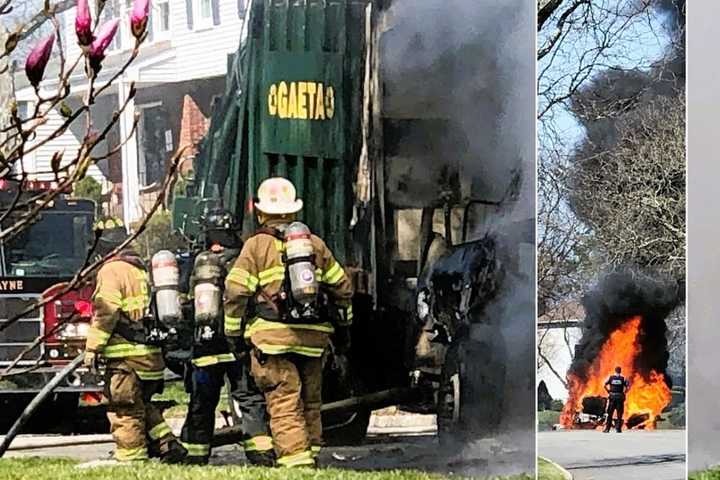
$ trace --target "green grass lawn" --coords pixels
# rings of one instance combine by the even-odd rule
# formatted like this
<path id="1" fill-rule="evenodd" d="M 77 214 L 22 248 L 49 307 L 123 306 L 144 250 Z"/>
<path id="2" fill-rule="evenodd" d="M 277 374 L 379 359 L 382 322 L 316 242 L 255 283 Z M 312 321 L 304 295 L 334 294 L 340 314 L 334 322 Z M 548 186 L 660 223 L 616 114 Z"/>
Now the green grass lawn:
<path id="1" fill-rule="evenodd" d="M 184 386 L 182 381 L 174 381 L 165 384 L 164 392 L 160 395 L 155 395 L 152 400 L 167 401 L 173 401 L 178 404 L 164 411 L 165 418 L 172 418 L 185 417 L 187 413 L 189 399 L 189 395 L 185 391 Z M 222 410 L 229 411 L 227 389 L 224 387 L 221 393 L 220 401 L 217 410 L 218 411 Z"/>
<path id="2" fill-rule="evenodd" d="M 240 466 L 219 466 L 203 467 L 167 466 L 152 462 L 125 467 L 106 467 L 80 470 L 75 468 L 76 462 L 62 459 L 34 458 L 10 459 L 0 460 L 0 480 L 188 480 L 223 480 L 227 479 L 240 480 L 438 480 L 451 477 L 410 470 L 398 470 L 371 472 L 333 469 L 302 469 L 296 470 L 274 469 Z M 530 480 L 534 477 L 527 476 L 502 477 L 506 480 Z"/>
<path id="3" fill-rule="evenodd" d="M 720 468 L 714 468 L 709 470 L 692 472 L 689 473 L 689 480 L 720 480 Z"/>
<path id="4" fill-rule="evenodd" d="M 542 458 L 538 458 L 538 480 L 565 480 L 565 477 L 562 471 L 557 468 L 553 464 Z"/>

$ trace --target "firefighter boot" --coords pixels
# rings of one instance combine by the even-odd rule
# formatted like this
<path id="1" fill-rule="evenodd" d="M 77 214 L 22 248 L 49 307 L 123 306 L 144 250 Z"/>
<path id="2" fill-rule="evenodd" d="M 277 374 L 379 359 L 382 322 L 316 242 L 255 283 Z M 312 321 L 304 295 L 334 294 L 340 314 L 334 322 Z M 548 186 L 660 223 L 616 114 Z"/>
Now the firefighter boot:
<path id="1" fill-rule="evenodd" d="M 273 467 L 276 466 L 276 458 L 275 454 L 273 450 L 265 451 L 259 451 L 246 451 L 245 455 L 249 463 L 255 466 Z"/>
<path id="2" fill-rule="evenodd" d="M 175 440 L 171 440 L 167 445 L 165 451 L 161 453 L 160 458 L 161 463 L 170 464 L 177 464 L 184 463 L 188 453 L 187 449 L 181 445 L 179 441 Z"/>
<path id="3" fill-rule="evenodd" d="M 616 432 L 618 433 L 622 433 L 622 430 L 623 422 L 622 418 L 618 418 L 616 421 Z"/>

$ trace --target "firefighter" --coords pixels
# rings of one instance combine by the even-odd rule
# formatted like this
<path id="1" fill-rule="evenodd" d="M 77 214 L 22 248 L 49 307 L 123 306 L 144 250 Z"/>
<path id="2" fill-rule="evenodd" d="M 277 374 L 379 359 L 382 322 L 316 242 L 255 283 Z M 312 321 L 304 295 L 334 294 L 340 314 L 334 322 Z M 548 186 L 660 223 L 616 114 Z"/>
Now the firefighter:
<path id="1" fill-rule="evenodd" d="M 291 182 L 283 178 L 270 178 L 261 183 L 254 205 L 261 228 L 247 240 L 226 281 L 225 332 L 238 349 L 248 346 L 251 350 L 251 369 L 257 384 L 265 395 L 274 445 L 280 467 L 313 466 L 322 444 L 321 399 L 323 357 L 329 345 L 331 334 L 336 333 L 334 341 L 342 344 L 341 349 L 346 350 L 349 343 L 347 330 L 352 320 L 352 288 L 350 280 L 322 239 L 311 234 L 303 224 L 294 221 L 303 204 Z M 307 292 L 314 292 L 309 286 L 322 284 L 339 309 L 339 316 L 334 325 L 321 315 L 308 298 L 298 301 L 299 294 L 292 293 L 299 287 L 300 278 L 309 283 Z M 298 252 L 305 256 L 298 259 Z"/>
<path id="2" fill-rule="evenodd" d="M 163 391 L 163 372 L 165 367 L 160 347 L 147 344 L 145 324 L 151 303 L 147 270 L 137 253 L 128 248 L 105 262 L 99 269 L 96 279 L 96 289 L 93 296 L 93 317 L 86 343 L 84 365 L 92 371 L 97 372 L 99 360 L 103 359 L 105 363 L 105 395 L 108 400 L 107 413 L 116 447 L 114 454 L 115 460 L 121 462 L 144 460 L 148 459 L 148 446 L 157 451 L 163 463 L 180 463 L 187 453 L 173 434 L 158 409 L 151 404 L 151 396 Z M 127 239 L 127 235 L 121 221 L 117 220 L 104 221 L 97 248 L 102 255 L 107 255 Z"/>
<path id="3" fill-rule="evenodd" d="M 188 451 L 187 464 L 207 464 L 211 451 L 210 445 L 215 425 L 215 413 L 225 378 L 229 381 L 231 393 L 241 411 L 242 432 L 246 435 L 243 444 L 247 459 L 252 464 L 270 466 L 274 464 L 274 453 L 269 432 L 264 397 L 255 385 L 249 370 L 250 364 L 247 355 L 238 359 L 231 351 L 223 332 L 222 288 L 226 274 L 240 251 L 240 244 L 233 217 L 230 213 L 221 209 L 216 209 L 209 212 L 204 221 L 206 251 L 198 255 L 190 284 L 190 293 L 195 299 L 192 357 L 186 383 L 190 396 L 189 411 L 181 435 L 182 443 Z"/>
<path id="4" fill-rule="evenodd" d="M 629 383 L 621 373 L 621 367 L 617 366 L 615 369 L 615 374 L 610 376 L 605 383 L 605 388 L 609 395 L 607 413 L 607 420 L 604 432 L 608 433 L 611 429 L 614 413 L 617 412 L 616 431 L 620 434 L 622 430 L 624 407 L 624 403 L 627 391 L 629 387 Z"/>

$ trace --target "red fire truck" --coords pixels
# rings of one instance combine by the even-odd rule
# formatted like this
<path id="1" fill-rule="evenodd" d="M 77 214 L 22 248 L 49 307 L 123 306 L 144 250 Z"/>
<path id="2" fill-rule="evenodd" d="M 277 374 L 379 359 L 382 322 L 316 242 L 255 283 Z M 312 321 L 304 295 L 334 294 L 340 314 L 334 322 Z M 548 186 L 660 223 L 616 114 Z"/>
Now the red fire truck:
<path id="1" fill-rule="evenodd" d="M 92 241 L 95 216 L 95 203 L 89 200 L 72 198 L 69 192 L 62 192 L 56 197 L 48 208 L 43 209 L 31 225 L 9 241 L 0 242 L 0 325 L 17 316 L 43 298 L 51 297 L 64 289 L 67 283 L 84 264 Z M 82 350 L 92 313 L 90 299 L 93 287 L 87 285 L 68 292 L 57 299 L 27 314 L 0 332 L 0 408 L 4 412 L 0 417 L 0 432 L 6 429 L 43 385 Z M 80 400 L 97 401 L 101 388 L 95 379 L 80 369 L 68 378 L 65 385 L 58 388 L 42 410 L 33 417 L 33 422 L 47 430 L 61 418 L 72 419 Z M 52 182 L 38 182 L 25 183 L 19 204 L 27 203 L 29 198 L 55 186 Z M 17 194 L 16 186 L 0 180 L 0 204 L 3 212 L 11 206 Z M 12 369 L 7 369 L 22 352 L 29 349 L 37 338 L 46 335 L 45 339 L 26 353 Z M 12 212 L 4 221 L 2 228 L 6 228 L 19 218 Z M 62 408 L 63 416 L 56 415 Z M 64 320 L 69 322 L 59 327 Z"/>

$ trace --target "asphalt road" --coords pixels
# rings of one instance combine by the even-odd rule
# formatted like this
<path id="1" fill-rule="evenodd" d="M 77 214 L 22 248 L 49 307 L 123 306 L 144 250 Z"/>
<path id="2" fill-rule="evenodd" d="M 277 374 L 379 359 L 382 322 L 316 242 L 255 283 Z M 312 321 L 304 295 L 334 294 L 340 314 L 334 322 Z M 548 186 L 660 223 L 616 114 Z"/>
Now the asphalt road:
<path id="1" fill-rule="evenodd" d="M 570 472 L 575 480 L 648 480 L 682 480 L 686 478 L 686 447 L 684 430 L 661 430 L 659 431 L 631 431 L 618 434 L 593 431 L 567 431 L 539 432 L 538 437 L 538 454 L 561 465 Z"/>

